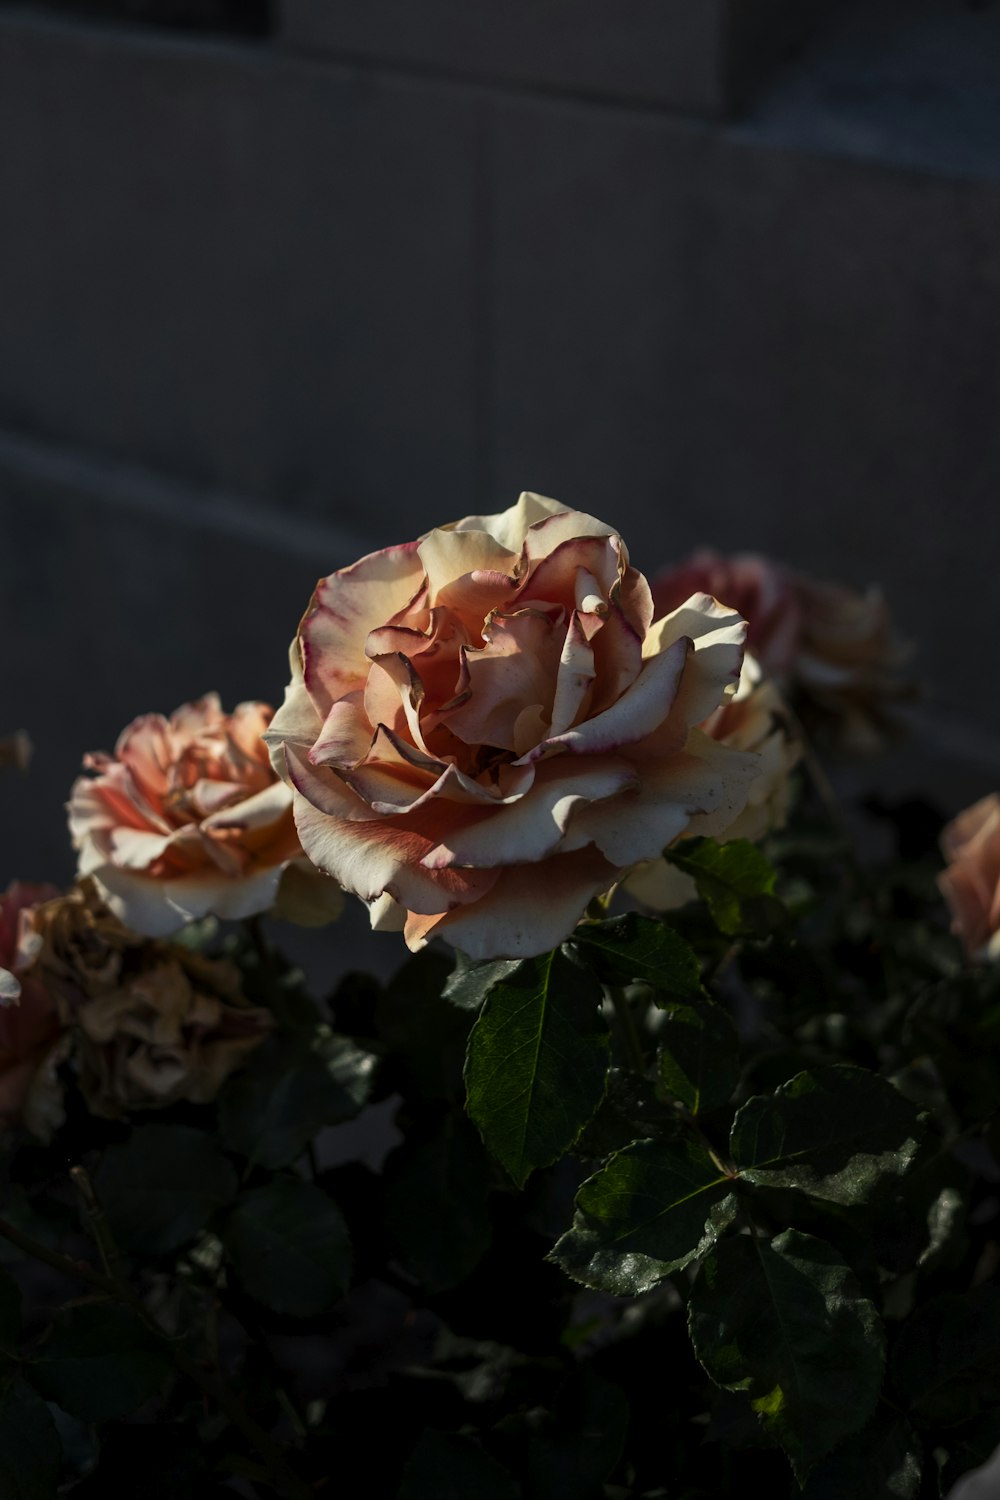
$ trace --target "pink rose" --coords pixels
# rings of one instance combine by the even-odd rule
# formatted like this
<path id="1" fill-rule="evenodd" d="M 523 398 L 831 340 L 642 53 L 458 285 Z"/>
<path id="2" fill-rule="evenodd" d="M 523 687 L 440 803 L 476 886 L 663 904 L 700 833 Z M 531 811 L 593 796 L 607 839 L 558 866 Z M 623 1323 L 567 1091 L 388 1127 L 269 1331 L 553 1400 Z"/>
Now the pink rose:
<path id="1" fill-rule="evenodd" d="M 740 612 L 748 622 L 747 644 L 766 674 L 775 678 L 804 719 L 829 733 L 847 749 L 865 751 L 879 748 L 894 726 L 891 712 L 900 699 L 913 695 L 911 686 L 900 673 L 909 652 L 897 641 L 888 609 L 877 589 L 863 593 L 787 570 L 772 560 L 752 554 L 725 556 L 702 550 L 684 564 L 657 575 L 652 587 L 656 611 L 672 608 L 693 589 L 701 589 Z"/>
<path id="2" fill-rule="evenodd" d="M 499 516 L 470 517 L 368 557 L 320 581 L 292 647 L 292 683 L 267 735 L 277 767 L 292 782 L 296 825 L 307 856 L 370 906 L 373 926 L 402 928 L 412 950 L 440 935 L 475 958 L 537 955 L 565 939 L 594 896 L 609 889 L 635 862 L 651 858 L 682 833 L 727 827 L 745 803 L 757 758 L 720 746 L 696 728 L 738 684 L 745 624 L 736 613 L 699 594 L 654 625 L 650 591 L 613 527 L 536 495 L 526 494 Z"/>
<path id="3" fill-rule="evenodd" d="M 750 786 L 746 804 L 728 828 L 717 830 L 715 837 L 721 842 L 738 839 L 756 841 L 786 823 L 792 796 L 792 772 L 802 756 L 801 742 L 790 730 L 782 697 L 773 679 L 764 676 L 755 658 L 746 654 L 739 689 L 733 697 L 717 708 L 701 726 L 704 732 L 724 746 L 753 753 L 758 757 L 756 774 Z M 696 898 L 695 881 L 662 858 L 639 867 L 626 881 L 626 889 L 649 907 L 660 911 L 672 909 Z"/>
<path id="4" fill-rule="evenodd" d="M 704 592 L 735 609 L 747 622 L 746 648 L 752 652 L 766 675 L 782 680 L 788 676 L 800 648 L 801 610 L 792 576 L 775 561 L 757 554 L 722 555 L 706 549 L 694 553 L 686 563 L 658 574 L 651 583 L 654 605 L 658 615 L 674 609 L 694 592 Z"/>
<path id="5" fill-rule="evenodd" d="M 208 915 L 239 919 L 271 908 L 284 871 L 301 853 L 293 824 L 289 789 L 273 773 L 261 735 L 271 722 L 272 710 L 265 703 L 245 702 L 226 715 L 214 693 L 177 709 L 169 719 L 154 713 L 136 719 L 121 734 L 114 755 L 90 754 L 83 763 L 93 776 L 81 776 L 74 785 L 68 810 L 71 830 L 79 855 L 79 876 L 92 875 L 109 907 L 126 925 L 151 937 L 169 934 L 191 920 Z"/>
<path id="6" fill-rule="evenodd" d="M 952 913 L 952 931 L 958 935 L 970 957 L 1000 958 L 1000 795 L 993 793 L 961 812 L 943 831 L 940 844 L 949 866 L 937 881 Z"/>
<path id="7" fill-rule="evenodd" d="M 54 887 L 15 882 L 0 897 L 0 1108 L 0 1120 L 8 1124 L 22 1122 L 35 1134 L 46 1138 L 62 1120 L 62 1100 L 56 1070 L 62 1055 L 62 1029 L 56 1003 L 41 979 L 29 972 L 31 959 L 24 937 L 35 907 L 59 895 Z"/>

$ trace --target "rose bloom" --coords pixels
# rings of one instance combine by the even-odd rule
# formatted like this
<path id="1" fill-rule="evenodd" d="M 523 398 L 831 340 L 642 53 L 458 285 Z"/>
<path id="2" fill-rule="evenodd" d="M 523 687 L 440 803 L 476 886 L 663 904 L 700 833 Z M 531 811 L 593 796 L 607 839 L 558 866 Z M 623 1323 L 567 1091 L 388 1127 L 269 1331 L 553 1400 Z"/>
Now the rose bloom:
<path id="1" fill-rule="evenodd" d="M 949 867 L 939 877 L 938 883 L 952 914 L 952 931 L 958 935 L 971 958 L 1000 958 L 1000 795 L 994 793 L 984 798 L 958 815 L 943 831 L 940 844 Z"/>
<path id="2" fill-rule="evenodd" d="M 767 557 L 751 554 L 725 556 L 706 550 L 694 554 L 687 563 L 659 574 L 651 585 L 657 612 L 673 608 L 694 589 L 702 589 L 739 611 L 748 622 L 747 643 L 766 675 L 774 677 L 806 718 L 833 736 L 845 748 L 858 751 L 877 750 L 894 727 L 891 712 L 900 699 L 913 695 L 911 686 L 900 674 L 908 652 L 896 639 L 888 609 L 877 589 L 863 593 L 788 570 Z"/>
<path id="3" fill-rule="evenodd" d="M 183 945 L 147 939 L 125 928 L 103 902 L 95 882 L 85 879 L 73 890 L 34 908 L 21 944 L 37 975 L 57 1002 L 64 1024 L 73 1029 L 81 1090 L 91 1112 L 112 1118 L 132 1109 L 163 1107 L 183 1099 L 195 1103 L 211 1102 L 226 1079 L 261 1042 L 273 1023 L 269 1011 L 249 1005 L 242 996 L 238 969 L 232 964 L 209 959 Z"/>
<path id="4" fill-rule="evenodd" d="M 241 702 L 231 714 L 225 714 L 215 693 L 179 708 L 169 719 L 154 713 L 137 718 L 121 734 L 114 755 L 88 754 L 83 763 L 93 776 L 81 776 L 74 785 L 68 807 L 71 833 L 79 853 L 78 875 L 93 877 L 109 907 L 130 927 L 149 936 L 166 935 L 205 915 L 239 919 L 270 909 L 277 899 L 282 878 L 301 853 L 293 822 L 289 789 L 273 773 L 261 735 L 271 721 L 272 709 L 262 702 Z M 329 882 L 322 882 L 323 920 L 334 915 L 340 892 Z"/>
<path id="5" fill-rule="evenodd" d="M 14 882 L 0 897 L 0 1120 L 8 1124 L 21 1123 L 41 1138 L 47 1138 L 63 1120 L 62 1093 L 56 1070 L 65 1053 L 62 1028 L 56 1003 L 46 987 L 35 975 L 25 972 L 30 966 L 30 954 L 25 952 L 25 925 L 37 905 L 59 894 L 53 886 Z"/>
<path id="6" fill-rule="evenodd" d="M 594 896 L 608 890 L 636 862 L 656 856 L 677 835 L 726 828 L 744 805 L 757 758 L 721 745 L 696 728 L 738 685 L 745 625 L 736 613 L 699 594 L 654 625 L 650 591 L 613 527 L 544 498 L 525 493 L 514 507 L 498 515 L 467 518 L 371 556 L 320 581 L 292 646 L 292 682 L 267 734 L 277 766 L 292 782 L 296 825 L 307 856 L 370 905 L 373 926 L 402 928 L 411 950 L 440 935 L 476 959 L 544 953 L 567 936 Z"/>
<path id="7" fill-rule="evenodd" d="M 756 841 L 785 824 L 791 804 L 793 786 L 791 774 L 801 757 L 801 740 L 790 731 L 785 704 L 774 680 L 764 676 L 757 660 L 747 653 L 737 694 L 717 709 L 701 726 L 704 732 L 723 745 L 757 754 L 757 771 L 749 789 L 746 805 L 728 828 L 716 832 L 719 842 L 741 839 Z M 655 910 L 671 910 L 697 897 L 694 880 L 661 858 L 639 867 L 624 882 L 628 892 Z"/>

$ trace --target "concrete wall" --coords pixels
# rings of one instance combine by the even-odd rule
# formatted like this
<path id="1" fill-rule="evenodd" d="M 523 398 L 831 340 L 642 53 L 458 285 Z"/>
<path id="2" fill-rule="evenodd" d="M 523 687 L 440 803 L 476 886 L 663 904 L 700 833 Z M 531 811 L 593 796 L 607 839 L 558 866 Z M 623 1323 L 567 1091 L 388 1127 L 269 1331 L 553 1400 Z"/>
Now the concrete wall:
<path id="1" fill-rule="evenodd" d="M 749 112 L 730 122 L 566 90 L 342 53 L 298 30 L 256 43 L 74 24 L 12 9 L 0 14 L 0 590 L 4 651 L 0 728 L 27 727 L 39 747 L 30 781 L 0 780 L 0 877 L 69 871 L 59 807 L 82 749 L 110 745 L 125 719 L 218 686 L 226 699 L 281 694 L 286 643 L 315 578 L 360 552 L 536 488 L 617 522 L 647 572 L 698 544 L 764 549 L 830 576 L 883 582 L 918 650 L 931 701 L 907 777 L 959 798 L 1000 781 L 1000 696 L 992 687 L 993 588 L 1000 529 L 1000 40 L 996 14 L 913 0 L 890 6 L 841 7 L 797 59 L 762 80 Z M 956 749 L 965 769 L 941 771 Z"/>

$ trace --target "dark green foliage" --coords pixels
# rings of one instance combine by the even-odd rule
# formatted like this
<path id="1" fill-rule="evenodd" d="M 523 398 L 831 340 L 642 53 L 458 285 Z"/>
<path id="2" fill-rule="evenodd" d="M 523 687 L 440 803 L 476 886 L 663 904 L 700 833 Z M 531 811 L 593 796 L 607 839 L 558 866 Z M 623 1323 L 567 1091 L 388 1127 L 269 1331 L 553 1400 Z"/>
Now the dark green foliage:
<path id="1" fill-rule="evenodd" d="M 620 985 L 636 981 L 644 982 L 663 995 L 676 998 L 694 998 L 703 994 L 698 956 L 686 941 L 668 926 L 633 912 L 614 919 L 581 924 L 573 935 L 573 943 L 606 982 Z"/>
<path id="2" fill-rule="evenodd" d="M 858 1434 L 851 1436 L 813 1469 L 802 1493 L 802 1500 L 916 1500 L 920 1492 L 924 1461 L 923 1447 L 910 1425 L 887 1414 L 876 1418 Z"/>
<path id="3" fill-rule="evenodd" d="M 605 1089 L 609 1036 L 600 1010 L 601 990 L 592 975 L 558 951 L 524 961 L 492 989 L 470 1036 L 465 1073 L 468 1109 L 490 1151 L 521 1187 L 533 1169 L 550 1164 L 571 1147 L 598 1106 Z"/>
<path id="4" fill-rule="evenodd" d="M 694 998 L 688 1002 L 665 1002 L 663 1022 L 657 1027 L 660 1077 L 667 1089 L 695 1115 L 709 1113 L 729 1101 L 739 1077 L 739 1044 L 731 1020 L 722 1007 L 705 998 Z"/>
<path id="5" fill-rule="evenodd" d="M 94 1182 L 118 1244 L 125 1250 L 150 1255 L 169 1253 L 192 1239 L 214 1215 L 235 1197 L 238 1184 L 237 1174 L 211 1135 L 187 1126 L 152 1124 L 138 1127 L 124 1144 L 111 1147 L 103 1156 Z"/>
<path id="6" fill-rule="evenodd" d="M 865 1202 L 883 1183 L 904 1173 L 917 1153 L 922 1133 L 919 1110 L 883 1079 L 861 1068 L 841 1066 L 798 1074 L 771 1097 L 754 1097 L 740 1110 L 734 1123 L 730 1143 L 733 1159 L 747 1181 L 766 1186 L 798 1188 L 820 1198 L 846 1204 Z"/>
<path id="7" fill-rule="evenodd" d="M 861 1293 L 850 1270 L 829 1244 L 791 1229 L 769 1242 L 750 1236 L 732 1237 L 707 1256 L 689 1302 L 690 1331 L 696 1353 L 713 1380 L 725 1389 L 745 1391 L 763 1427 L 786 1451 L 800 1480 L 845 1437 L 857 1431 L 873 1413 L 882 1381 L 885 1342 L 877 1310 Z"/>
<path id="8" fill-rule="evenodd" d="M 749 932 L 766 932 L 783 921 L 784 912 L 774 897 L 776 872 L 760 849 L 746 840 L 736 840 L 720 845 L 707 838 L 687 841 L 668 850 L 666 856 L 672 865 L 693 878 L 699 895 L 706 903 L 719 930 L 730 937 Z"/>
<path id="9" fill-rule="evenodd" d="M 406 1466 L 397 1500 L 490 1500 L 518 1500 L 522 1492 L 513 1477 L 476 1441 L 456 1433 L 425 1431 Z"/>
<path id="10" fill-rule="evenodd" d="M 7 1500 L 55 1500 L 62 1461 L 62 1453 L 57 1430 L 47 1406 L 37 1393 L 21 1379 L 15 1379 L 5 1383 L 0 1390 L 0 1494 Z"/>
<path id="11" fill-rule="evenodd" d="M 640 1142 L 617 1153 L 600 1172 L 586 1181 L 577 1193 L 574 1226 L 559 1240 L 551 1255 L 576 1280 L 621 1295 L 634 1295 L 646 1291 L 708 1249 L 736 1213 L 731 1181 L 701 1146 L 691 1141 L 675 1143 Z"/>
<path id="12" fill-rule="evenodd" d="M 349 1285 L 352 1259 L 348 1230 L 339 1208 L 322 1190 L 297 1178 L 277 1176 L 266 1185 L 242 1194 L 223 1226 L 222 1239 L 235 1274 L 248 1293 L 267 1308 L 301 1318 L 325 1311 L 341 1298 Z"/>
<path id="13" fill-rule="evenodd" d="M 422 1138 L 411 1137 L 391 1157 L 385 1168 L 384 1217 L 390 1235 L 404 1265 L 431 1293 L 442 1291 L 462 1281 L 477 1264 L 491 1241 L 491 1224 L 487 1205 L 490 1183 L 490 1163 L 473 1127 L 460 1115 L 445 1116 L 433 1132 Z"/>
<path id="14" fill-rule="evenodd" d="M 107 1301 L 71 1306 L 57 1316 L 50 1333 L 25 1372 L 40 1394 L 86 1422 L 101 1422 L 129 1415 L 160 1389 L 172 1365 L 163 1345 L 134 1310 Z"/>
<path id="15" fill-rule="evenodd" d="M 346 1038 L 331 1033 L 328 1028 L 318 1027 L 269 1039 L 252 1057 L 247 1067 L 229 1081 L 219 1102 L 220 1133 L 226 1148 L 271 1171 L 293 1163 L 321 1128 L 354 1118 L 372 1091 L 376 1058 Z"/>

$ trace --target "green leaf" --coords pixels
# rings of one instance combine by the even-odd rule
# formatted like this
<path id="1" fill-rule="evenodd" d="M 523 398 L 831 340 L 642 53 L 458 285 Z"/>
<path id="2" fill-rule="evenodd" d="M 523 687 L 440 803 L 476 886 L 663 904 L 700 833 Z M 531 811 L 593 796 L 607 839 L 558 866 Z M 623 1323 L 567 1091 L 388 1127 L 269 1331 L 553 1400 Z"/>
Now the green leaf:
<path id="1" fill-rule="evenodd" d="M 405 1468 L 397 1500 L 479 1500 L 519 1500 L 521 1491 L 513 1477 L 474 1439 L 459 1434 L 429 1430 L 424 1432 Z"/>
<path id="2" fill-rule="evenodd" d="M 0 1351 L 16 1352 L 21 1333 L 21 1290 L 10 1274 L 0 1268 Z"/>
<path id="3" fill-rule="evenodd" d="M 254 1055 L 248 1066 L 228 1082 L 219 1100 L 220 1134 L 225 1147 L 272 1171 L 294 1162 L 321 1128 L 354 1118 L 367 1099 L 373 1086 L 376 1057 L 322 1026 L 305 1033 L 270 1038 Z"/>
<path id="4" fill-rule="evenodd" d="M 605 921 L 581 924 L 574 933 L 572 941 L 597 968 L 603 980 L 616 984 L 643 982 L 663 993 L 683 998 L 694 998 L 704 993 L 701 985 L 699 960 L 695 952 L 676 931 L 662 922 L 633 912 Z"/>
<path id="5" fill-rule="evenodd" d="M 689 1301 L 689 1325 L 695 1352 L 712 1379 L 725 1389 L 746 1391 L 764 1428 L 787 1453 L 800 1483 L 819 1460 L 866 1422 L 876 1406 L 882 1379 L 885 1340 L 874 1304 L 861 1295 L 848 1265 L 823 1241 L 790 1229 L 768 1243 L 743 1235 L 724 1241 L 706 1258 Z"/>
<path id="6" fill-rule="evenodd" d="M 558 1242 L 549 1256 L 579 1282 L 620 1295 L 638 1295 L 706 1251 L 733 1217 L 737 1208 L 730 1181 L 700 1144 L 689 1140 L 666 1144 L 645 1140 L 625 1148 L 583 1184 L 577 1195 L 573 1226 Z"/>
<path id="7" fill-rule="evenodd" d="M 433 1295 L 460 1283 L 475 1267 L 491 1242 L 491 1223 L 487 1205 L 490 1183 L 490 1162 L 473 1127 L 461 1115 L 447 1115 L 428 1139 L 408 1140 L 389 1157 L 384 1172 L 384 1218 L 391 1237 L 399 1247 L 403 1263 Z"/>
<path id="8" fill-rule="evenodd" d="M 845 1204 L 865 1203 L 875 1189 L 902 1176 L 918 1152 L 922 1134 L 920 1111 L 886 1080 L 864 1069 L 841 1065 L 799 1074 L 770 1096 L 757 1096 L 749 1100 L 735 1117 L 730 1144 L 734 1161 L 747 1181 L 764 1186 L 796 1188 L 818 1197 Z"/>
<path id="9" fill-rule="evenodd" d="M 390 1053 L 397 1086 L 404 1095 L 422 1100 L 453 1101 L 461 1097 L 463 1089 L 463 1067 L 472 1014 L 442 1001 L 442 992 L 451 974 L 451 964 L 443 954 L 427 948 L 406 961 L 379 996 L 376 1009 L 376 1031 Z"/>
<path id="10" fill-rule="evenodd" d="M 490 1151 L 520 1188 L 533 1169 L 553 1163 L 571 1147 L 604 1096 L 610 1034 L 600 1010 L 602 993 L 594 977 L 558 950 L 520 962 L 516 970 L 493 988 L 470 1035 L 465 1071 L 468 1109 Z"/>
<path id="11" fill-rule="evenodd" d="M 478 1012 L 492 988 L 515 971 L 521 960 L 513 959 L 490 960 L 476 963 L 460 951 L 456 951 L 455 968 L 444 987 L 443 996 L 459 1009 Z"/>
<path id="12" fill-rule="evenodd" d="M 585 1367 L 575 1372 L 560 1390 L 552 1417 L 528 1437 L 525 1500 L 591 1500 L 602 1493 L 602 1486 L 621 1456 L 629 1420 L 629 1406 L 623 1391 Z"/>
<path id="13" fill-rule="evenodd" d="M 4 1500 L 55 1500 L 62 1459 L 61 1446 L 57 1430 L 46 1403 L 23 1380 L 14 1380 L 0 1395 L 0 1493 Z"/>
<path id="14" fill-rule="evenodd" d="M 938 1428 L 965 1422 L 1000 1404 L 1000 1288 L 988 1284 L 962 1295 L 949 1293 L 917 1309 L 903 1327 L 895 1345 L 892 1368 L 894 1383 L 916 1422 Z"/>
<path id="15" fill-rule="evenodd" d="M 660 1044 L 659 1065 L 662 1081 L 670 1091 L 696 1115 L 710 1112 L 728 1102 L 738 1081 L 740 1068 L 738 1039 L 731 1020 L 723 1008 L 706 999 L 695 999 L 687 1003 L 668 1003 L 665 1007 L 665 1018 L 656 1028 Z"/>
<path id="16" fill-rule="evenodd" d="M 347 1227 L 339 1209 L 322 1189 L 296 1178 L 280 1176 L 264 1186 L 242 1194 L 223 1227 L 222 1240 L 236 1274 L 246 1291 L 264 1306 L 278 1312 L 304 1318 L 325 1311 L 343 1297 L 350 1280 L 352 1257 Z"/>
<path id="17" fill-rule="evenodd" d="M 211 1135 L 187 1126 L 156 1124 L 138 1127 L 125 1142 L 107 1149 L 97 1169 L 95 1184 L 117 1242 L 124 1251 L 153 1255 L 169 1253 L 193 1238 L 206 1225 L 213 1214 L 233 1200 L 239 1187 L 236 1172 Z"/>
<path id="18" fill-rule="evenodd" d="M 916 1500 L 920 1490 L 923 1464 L 922 1445 L 907 1423 L 887 1416 L 877 1416 L 862 1432 L 848 1439 L 813 1469 L 802 1493 L 802 1500 Z"/>
<path id="19" fill-rule="evenodd" d="M 777 873 L 759 848 L 745 839 L 718 844 L 708 838 L 684 842 L 664 852 L 668 861 L 693 878 L 700 896 L 708 905 L 719 931 L 732 936 L 773 926 L 772 901 Z"/>
<path id="20" fill-rule="evenodd" d="M 76 1305 L 57 1314 L 51 1334 L 26 1372 L 40 1394 L 86 1422 L 101 1422 L 127 1416 L 158 1390 L 172 1366 L 161 1344 L 136 1313 L 118 1304 L 102 1302 Z"/>

